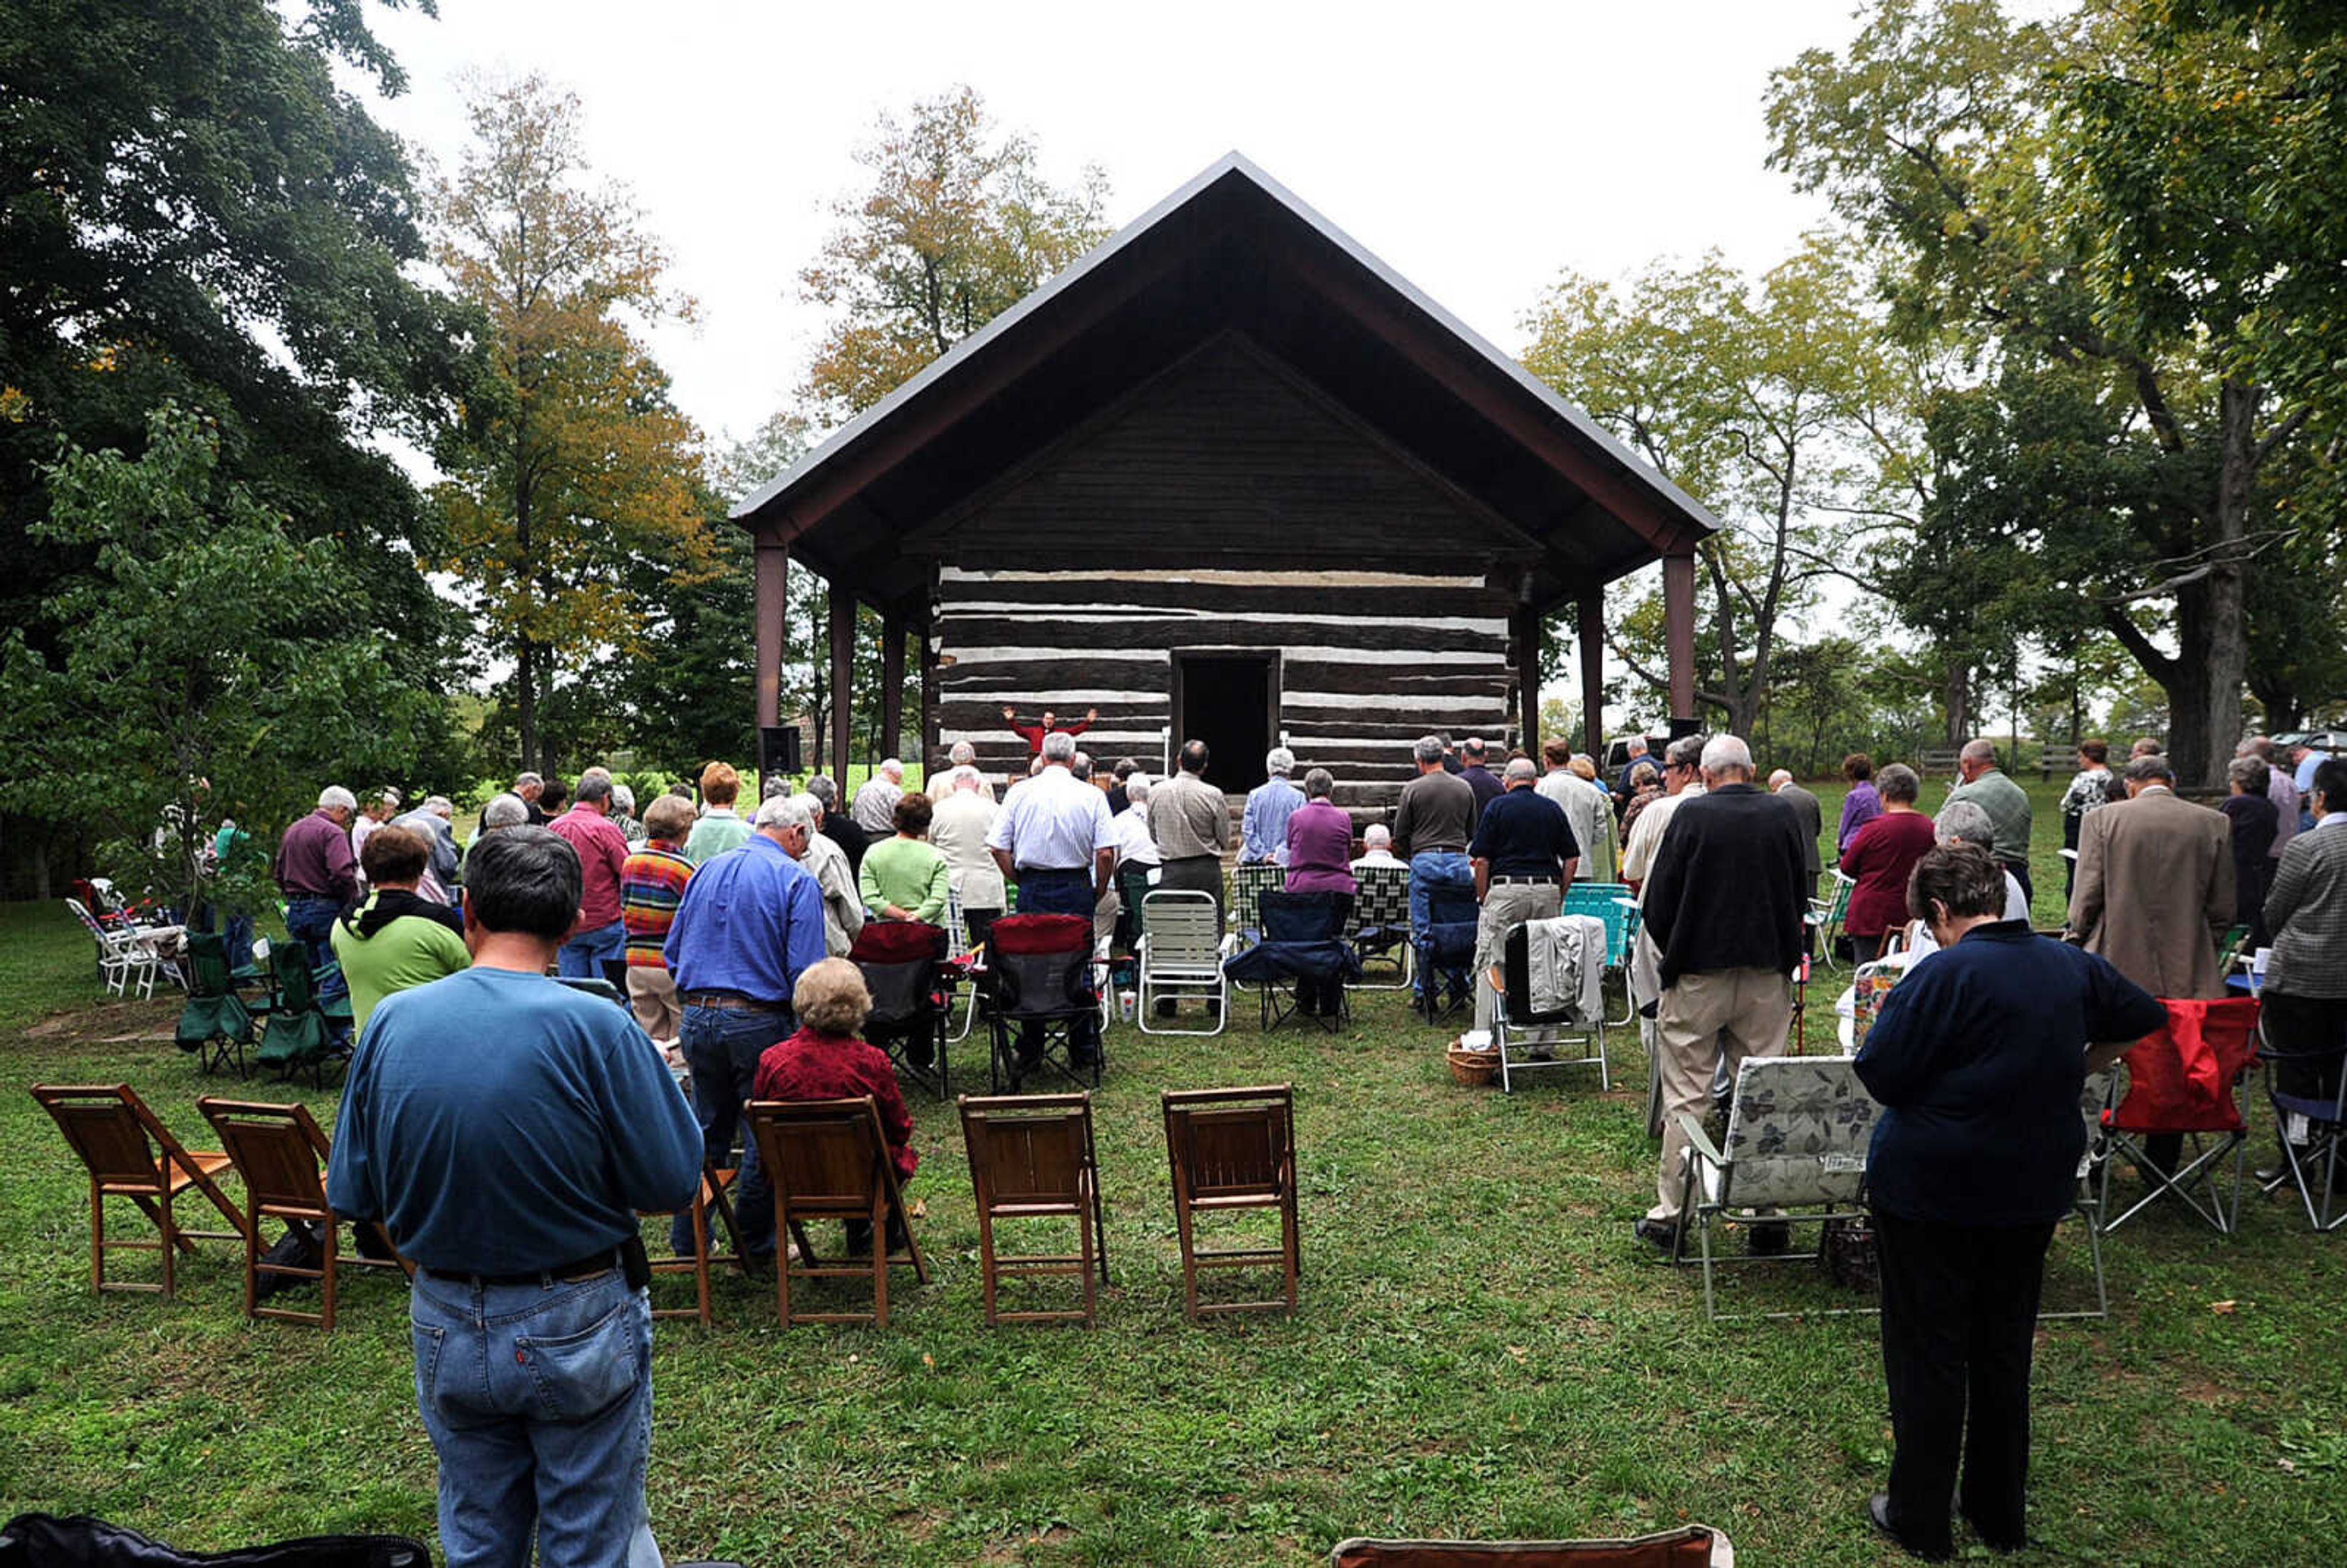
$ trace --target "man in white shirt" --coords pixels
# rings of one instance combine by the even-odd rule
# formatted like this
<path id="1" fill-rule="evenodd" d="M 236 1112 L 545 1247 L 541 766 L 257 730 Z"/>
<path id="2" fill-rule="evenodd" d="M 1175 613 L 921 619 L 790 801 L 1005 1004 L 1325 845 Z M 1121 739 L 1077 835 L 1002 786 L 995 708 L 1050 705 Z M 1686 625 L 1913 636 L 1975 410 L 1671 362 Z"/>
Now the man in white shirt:
<path id="1" fill-rule="evenodd" d="M 1104 792 L 1069 772 L 1076 752 L 1073 735 L 1056 730 L 1045 736 L 1040 754 L 1043 769 L 1006 800 L 989 835 L 988 845 L 998 867 L 1018 883 L 1020 914 L 1051 913 L 1094 917 L 1112 878 L 1115 859 L 1115 828 Z M 1074 1021 L 1070 1045 L 1071 1061 L 1087 1065 L 1097 1053 L 1097 1017 L 1088 1015 Z M 1019 1050 L 1022 1069 L 1038 1056 L 1040 1044 L 1030 1027 L 1022 1029 Z"/>
<path id="2" fill-rule="evenodd" d="M 870 779 L 857 791 L 847 815 L 876 838 L 884 838 L 894 834 L 894 809 L 903 794 L 904 764 L 893 757 L 884 760 Z"/>

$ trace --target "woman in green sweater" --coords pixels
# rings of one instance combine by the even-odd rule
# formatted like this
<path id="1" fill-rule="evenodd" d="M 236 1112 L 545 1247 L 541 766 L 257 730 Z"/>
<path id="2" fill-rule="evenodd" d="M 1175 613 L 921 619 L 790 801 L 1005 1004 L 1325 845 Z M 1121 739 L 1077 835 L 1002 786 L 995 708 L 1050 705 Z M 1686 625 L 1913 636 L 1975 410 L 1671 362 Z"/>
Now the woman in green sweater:
<path id="1" fill-rule="evenodd" d="M 371 834 L 360 855 L 373 893 L 340 916 L 331 928 L 332 947 L 349 987 L 354 1031 L 363 1034 L 371 1013 L 387 996 L 466 969 L 471 964 L 461 916 L 453 908 L 419 897 L 416 889 L 427 864 L 429 846 L 420 834 L 387 825 Z"/>
<path id="2" fill-rule="evenodd" d="M 895 836 L 867 848 L 858 876 L 859 894 L 866 908 L 877 918 L 940 924 L 948 908 L 948 866 L 945 856 L 925 839 L 932 818 L 932 805 L 925 794 L 912 793 L 902 795 L 894 807 Z"/>

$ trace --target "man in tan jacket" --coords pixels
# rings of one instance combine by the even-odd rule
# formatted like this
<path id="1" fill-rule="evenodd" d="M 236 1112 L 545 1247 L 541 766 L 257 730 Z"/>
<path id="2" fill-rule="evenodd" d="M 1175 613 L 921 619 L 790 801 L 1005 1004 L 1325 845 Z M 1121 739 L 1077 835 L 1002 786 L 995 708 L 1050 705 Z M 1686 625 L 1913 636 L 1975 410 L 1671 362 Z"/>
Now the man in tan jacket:
<path id="1" fill-rule="evenodd" d="M 2229 822 L 2222 814 L 2176 796 L 2173 774 L 2164 757 L 2134 758 L 2124 771 L 2129 799 L 2088 815 L 2081 822 L 2077 877 L 2068 910 L 2069 932 L 2089 951 L 2104 957 L 2128 979 L 2157 997 L 2176 999 L 2215 999 L 2226 994 L 2214 937 L 2232 921 L 2236 891 Z"/>

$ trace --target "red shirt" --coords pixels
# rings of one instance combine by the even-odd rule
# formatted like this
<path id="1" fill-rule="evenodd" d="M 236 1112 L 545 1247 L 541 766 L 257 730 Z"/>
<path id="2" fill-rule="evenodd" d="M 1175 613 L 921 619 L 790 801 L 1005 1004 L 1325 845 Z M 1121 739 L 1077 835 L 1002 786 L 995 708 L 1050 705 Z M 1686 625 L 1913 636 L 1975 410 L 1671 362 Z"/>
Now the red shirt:
<path id="1" fill-rule="evenodd" d="M 762 1053 L 753 1082 L 753 1097 L 760 1100 L 812 1101 L 873 1097 L 899 1183 L 911 1179 L 918 1164 L 918 1153 L 908 1144 L 914 1124 L 899 1089 L 892 1064 L 884 1051 L 861 1040 L 819 1035 L 805 1027 Z"/>
<path id="2" fill-rule="evenodd" d="M 322 807 L 289 826 L 282 836 L 274 867 L 275 879 L 289 897 L 322 897 L 344 905 L 356 896 L 355 857 L 346 831 Z"/>
<path id="3" fill-rule="evenodd" d="M 572 845 L 581 861 L 580 931 L 593 931 L 622 921 L 621 882 L 630 848 L 621 830 L 602 814 L 581 804 L 548 823 L 548 827 Z"/>
<path id="4" fill-rule="evenodd" d="M 1876 937 L 1905 923 L 1909 917 L 1907 886 L 1914 865 L 1934 846 L 1935 830 L 1932 819 L 1919 812 L 1888 812 L 1865 823 L 1843 851 L 1840 862 L 1842 872 L 1857 880 L 1846 912 L 1845 927 L 1853 937 Z"/>
<path id="5" fill-rule="evenodd" d="M 1040 723 L 1032 725 L 1020 725 L 1014 722 L 1010 725 L 1011 730 L 1024 740 L 1030 748 L 1030 756 L 1040 753 L 1043 742 L 1048 733 Z M 1052 730 L 1068 733 L 1071 737 L 1082 733 L 1091 727 L 1090 721 L 1080 721 L 1075 723 L 1054 724 Z"/>

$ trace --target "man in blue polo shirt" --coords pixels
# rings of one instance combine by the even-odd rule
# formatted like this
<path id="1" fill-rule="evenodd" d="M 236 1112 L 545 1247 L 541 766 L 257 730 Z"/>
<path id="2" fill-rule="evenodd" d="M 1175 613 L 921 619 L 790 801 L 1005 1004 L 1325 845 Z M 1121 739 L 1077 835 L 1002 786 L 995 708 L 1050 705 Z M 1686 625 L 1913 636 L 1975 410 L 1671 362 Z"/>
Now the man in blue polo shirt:
<path id="1" fill-rule="evenodd" d="M 692 1072 L 694 1103 L 712 1164 L 727 1158 L 764 1050 L 796 1031 L 790 1003 L 800 974 L 826 957 L 822 886 L 799 862 L 814 832 L 813 815 L 802 799 L 777 794 L 760 804 L 748 841 L 705 862 L 688 882 L 663 948 L 682 1004 L 679 1043 Z M 760 1168 L 754 1140 L 743 1141 L 734 1212 L 743 1253 L 752 1257 L 771 1255 L 776 1245 L 771 1186 Z M 679 1255 L 690 1255 L 693 1242 L 689 1215 L 677 1216 L 671 1241 Z"/>
<path id="2" fill-rule="evenodd" d="M 1477 1028 L 1489 1030 L 1495 1008 L 1495 995 L 1488 980 L 1490 968 L 1501 960 L 1509 930 L 1521 922 L 1556 917 L 1561 911 L 1563 885 L 1573 877 L 1580 851 L 1563 808 L 1537 792 L 1537 767 L 1528 757 L 1519 757 L 1506 764 L 1502 791 L 1482 811 L 1469 849 L 1481 910 L 1478 922 L 1475 993 Z"/>
<path id="3" fill-rule="evenodd" d="M 472 968 L 388 998 L 374 1010 L 349 1071 L 328 1173 L 328 1201 L 343 1217 L 384 1222 L 401 1252 L 418 1266 L 410 1299 L 417 1405 L 439 1461 L 439 1531 L 451 1568 L 523 1562 L 534 1530 L 543 1568 L 660 1564 L 644 1494 L 651 1430 L 651 1319 L 636 1214 L 689 1204 L 702 1176 L 699 1131 L 653 1045 L 621 1008 L 566 988 L 544 973 L 578 922 L 582 875 L 575 851 L 548 829 L 518 825 L 479 841 L 468 866 L 466 934 Z"/>

